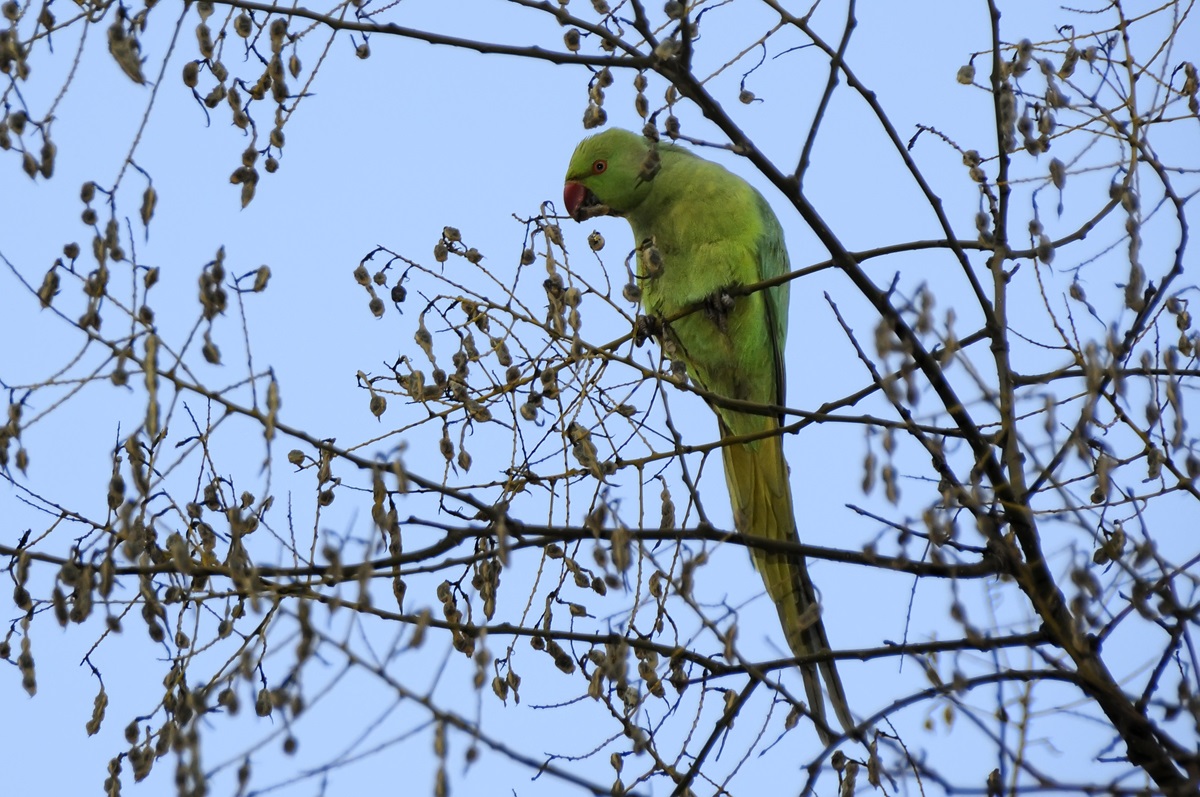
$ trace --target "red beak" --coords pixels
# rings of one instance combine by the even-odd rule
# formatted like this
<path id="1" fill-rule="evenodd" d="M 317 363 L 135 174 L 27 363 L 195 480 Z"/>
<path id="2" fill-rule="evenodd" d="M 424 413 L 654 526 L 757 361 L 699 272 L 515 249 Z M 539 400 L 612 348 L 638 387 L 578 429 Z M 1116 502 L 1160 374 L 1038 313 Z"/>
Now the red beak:
<path id="1" fill-rule="evenodd" d="M 576 182 L 569 182 L 565 184 L 563 194 L 564 202 L 567 213 L 573 218 L 577 218 L 576 213 L 584 201 L 588 190 L 581 184 Z"/>

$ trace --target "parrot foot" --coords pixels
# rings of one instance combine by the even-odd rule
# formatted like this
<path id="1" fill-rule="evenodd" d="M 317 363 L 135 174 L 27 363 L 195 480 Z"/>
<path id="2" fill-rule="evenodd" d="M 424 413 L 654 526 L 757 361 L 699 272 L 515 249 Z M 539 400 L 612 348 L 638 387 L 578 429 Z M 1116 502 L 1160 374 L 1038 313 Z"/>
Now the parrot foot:
<path id="1" fill-rule="evenodd" d="M 723 332 L 727 332 L 727 318 L 734 308 L 735 304 L 735 299 L 726 289 L 722 288 L 711 294 L 703 300 L 705 315 Z"/>
<path id="2" fill-rule="evenodd" d="M 661 320 L 658 316 L 650 315 L 638 315 L 635 322 L 634 331 L 634 340 L 635 346 L 640 348 L 647 340 L 661 335 L 663 328 Z"/>

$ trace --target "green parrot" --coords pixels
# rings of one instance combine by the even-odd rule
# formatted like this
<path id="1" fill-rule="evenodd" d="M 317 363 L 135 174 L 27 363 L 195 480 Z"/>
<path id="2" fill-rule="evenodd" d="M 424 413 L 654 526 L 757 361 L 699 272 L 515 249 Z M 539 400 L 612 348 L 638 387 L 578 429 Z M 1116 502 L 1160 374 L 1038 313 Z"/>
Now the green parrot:
<path id="1" fill-rule="evenodd" d="M 574 151 L 566 176 L 564 199 L 567 212 L 578 222 L 599 215 L 621 216 L 628 220 L 640 249 L 638 281 L 647 313 L 667 320 L 690 308 L 704 308 L 666 323 L 662 336 L 664 348 L 684 363 L 694 383 L 714 395 L 766 405 L 784 406 L 784 351 L 788 304 L 788 283 L 732 298 L 727 291 L 733 286 L 751 285 L 790 271 L 781 225 L 761 194 L 741 178 L 677 145 L 654 142 L 626 130 L 610 129 L 583 140 Z M 726 444 L 721 448 L 736 530 L 746 535 L 798 543 L 786 462 L 779 434 Z M 830 650 L 816 595 L 803 556 L 752 550 L 752 558 L 775 605 L 791 651 L 798 656 Z M 855 725 L 833 660 L 801 668 L 811 714 L 824 744 L 831 743 L 820 679 L 822 675 L 837 719 L 846 731 Z M 741 412 L 712 404 L 723 441 L 778 430 L 781 417 Z"/>

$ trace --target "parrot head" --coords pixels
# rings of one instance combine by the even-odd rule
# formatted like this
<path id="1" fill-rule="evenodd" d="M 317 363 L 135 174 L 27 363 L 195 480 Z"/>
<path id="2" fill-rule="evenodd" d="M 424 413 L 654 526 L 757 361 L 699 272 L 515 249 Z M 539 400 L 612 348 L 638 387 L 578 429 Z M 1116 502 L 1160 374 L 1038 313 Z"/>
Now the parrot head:
<path id="1" fill-rule="evenodd" d="M 640 177 L 651 145 L 645 138 L 625 130 L 613 128 L 585 139 L 578 145 L 571 159 L 564 188 L 564 202 L 568 214 L 577 221 L 581 222 L 589 218 L 602 215 L 622 216 L 636 208 L 644 200 L 651 184 Z"/>

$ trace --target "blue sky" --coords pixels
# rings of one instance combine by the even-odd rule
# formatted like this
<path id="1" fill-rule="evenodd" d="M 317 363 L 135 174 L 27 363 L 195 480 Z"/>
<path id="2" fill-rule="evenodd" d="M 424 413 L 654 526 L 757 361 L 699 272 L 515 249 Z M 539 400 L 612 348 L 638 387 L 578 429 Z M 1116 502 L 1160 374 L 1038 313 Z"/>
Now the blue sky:
<path id="1" fill-rule="evenodd" d="M 148 232 L 136 220 L 145 177 L 129 170 L 118 195 L 120 215 L 129 217 L 139 262 L 162 269 L 152 295 L 160 337 L 178 347 L 196 322 L 196 278 L 222 245 L 231 276 L 271 266 L 268 292 L 245 296 L 245 323 L 256 373 L 270 367 L 280 384 L 283 422 L 372 455 L 404 441 L 406 465 L 440 479 L 439 426 L 394 395 L 381 421 L 372 417 L 355 372 L 382 374 L 411 343 L 422 298 L 455 291 L 414 273 L 403 316 L 392 305 L 376 320 L 351 272 L 378 245 L 435 269 L 431 250 L 448 224 L 483 253 L 486 272 L 509 280 L 517 267 L 529 219 L 548 201 L 560 206 L 562 181 L 587 99 L 584 68 L 453 49 L 381 34 L 370 37 L 370 59 L 356 59 L 350 36 L 336 35 L 310 92 L 288 123 L 278 174 L 263 175 L 253 202 L 243 210 L 229 178 L 247 144 L 223 103 L 208 118 L 178 77 L 195 52 L 196 11 L 188 13 L 169 57 L 173 7 L 156 7 L 143 46 L 148 76 L 170 57 L 134 161 L 152 177 L 159 203 Z M 110 694 L 109 718 L 97 737 L 84 737 L 97 682 L 80 663 L 98 636 L 98 627 L 59 629 L 44 616 L 33 627 L 40 693 L 26 700 L 15 669 L 0 677 L 6 716 L 0 744 L 11 755 L 6 784 L 15 793 L 95 790 L 130 718 L 154 711 L 163 649 L 150 645 L 136 615 L 129 616 L 123 636 L 106 640 L 92 656 Z M 269 739 L 255 754 L 257 785 L 285 795 L 320 793 L 319 778 L 288 782 L 292 774 L 342 756 L 363 758 L 331 772 L 325 794 L 430 788 L 435 772 L 426 714 L 360 667 L 342 678 L 333 654 L 305 674 L 309 695 L 335 684 L 297 723 L 298 757 L 279 755 L 283 723 L 254 720 L 247 699 L 236 721 L 215 717 L 209 729 L 204 765 L 230 762 L 216 781 L 233 794 L 232 773 L 250 739 Z M 0 162 L 0 252 L 34 287 L 69 240 L 88 246 L 78 188 L 86 179 L 111 186 L 143 117 L 151 91 L 124 78 L 103 45 L 108 19 L 91 29 L 70 90 L 54 112 L 55 178 L 30 182 L 10 152 Z M 994 152 L 988 94 L 954 81 L 967 57 L 990 47 L 981 3 L 864 4 L 847 58 L 906 140 L 926 123 L 967 149 Z M 517 642 L 525 684 L 520 707 L 470 690 L 472 665 L 439 643 L 408 653 L 388 623 L 353 624 L 335 613 L 326 629 L 359 654 L 370 650 L 412 690 L 483 724 L 485 731 L 533 758 L 606 751 L 584 762 L 557 762 L 603 781 L 612 726 L 589 700 L 552 711 L 536 707 L 574 700 L 582 690 Z M 861 100 L 842 87 L 829 105 L 805 193 L 851 251 L 941 236 L 936 220 Z M 32 464 L 16 483 L 102 516 L 113 444 L 143 420 L 142 394 L 98 382 L 54 408 L 72 385 L 41 391 L 27 414 L 54 409 L 22 436 Z M 844 277 L 828 270 L 793 283 L 788 357 L 788 405 L 810 410 L 870 383 L 824 299 L 827 292 L 865 342 L 873 340 L 875 319 Z M 878 491 L 864 499 L 859 486 L 867 443 L 857 429 L 827 423 L 786 440 L 801 535 L 807 543 L 857 549 L 885 531 L 845 507 L 856 502 L 889 512 Z M 740 76 L 759 60 L 756 51 L 708 85 L 766 156 L 794 165 L 828 74 L 825 57 L 786 31 L 769 44 L 768 60 L 744 84 L 763 102 L 737 103 Z M 312 472 L 293 475 L 283 456 L 295 443 L 279 440 L 270 469 L 262 469 L 265 445 L 256 425 L 236 418 L 220 422 L 212 453 L 237 478 L 236 491 L 277 492 L 272 527 L 330 539 L 371 540 L 369 501 L 347 489 L 326 513 L 314 514 Z M 835 647 L 867 647 L 903 637 L 912 581 L 850 566 L 814 564 Z M 10 386 L 46 381 L 82 347 L 70 327 L 36 305 L 6 266 L 0 282 L 0 379 Z M 713 775 L 735 770 L 731 793 L 794 793 L 817 740 L 793 731 L 771 747 L 784 715 L 756 696 Z M 561 29 L 536 12 L 506 3 L 409 2 L 381 11 L 379 20 L 466 37 L 560 48 Z M 716 545 L 697 590 L 709 606 L 736 606 L 745 654 L 778 658 L 783 644 L 770 605 L 740 548 Z M 880 285 L 897 273 L 902 292 L 931 285 L 939 321 L 953 307 L 964 335 L 980 323 L 954 260 L 941 251 L 884 257 L 867 268 Z M 973 238 L 978 196 L 958 153 L 927 133 L 911 151 L 962 238 Z M 466 735 L 451 730 L 449 764 L 454 793 L 557 794 L 565 787 L 489 755 L 465 768 Z M 572 269 L 595 284 L 607 273 L 617 287 L 631 239 L 624 222 L 605 218 L 578 225 L 561 220 Z M 766 4 L 715 5 L 703 23 L 698 72 L 719 67 L 762 34 L 773 18 Z M 1039 195 L 1040 216 L 1050 232 L 1071 230 L 1106 200 L 1113 156 L 1106 141 L 1082 156 L 1105 168 L 1070 177 L 1060 218 L 1051 191 Z M 841 668 L 858 714 L 872 712 L 924 682 L 919 667 L 847 662 Z M 795 269 L 828 257 L 801 219 L 743 159 L 709 152 L 761 189 L 781 217 Z M 237 385 L 248 374 L 239 307 L 213 328 L 225 364 L 206 365 L 194 345 L 189 360 L 205 383 Z M 33 76 L 20 90 L 32 108 L 45 111 L 70 67 L 77 29 L 36 50 Z M 1127 267 L 1120 252 L 1078 271 L 1102 318 L 1114 316 Z M 1052 40 L 1066 13 L 1014 2 L 1003 10 L 1004 39 Z M 912 640 L 955 636 L 943 588 L 921 587 L 913 597 Z M 1012 327 L 1034 338 L 1050 335 L 1029 262 L 1015 286 Z M 1023 612 L 996 584 L 963 585 L 978 622 L 1003 627 Z M 936 721 L 927 743 L 952 759 L 959 750 L 979 781 L 995 763 L 969 757 L 983 737 Z M 669 395 L 672 413 L 689 443 L 716 437 L 711 412 L 694 396 Z M 26 503 L 20 486 L 0 485 L 5 542 L 49 520 Z M 501 434 L 466 439 L 479 480 L 508 464 L 515 438 Z M 1067 760 L 1084 777 L 1096 737 L 1058 737 L 1031 742 L 1049 760 Z M 609 123 L 637 129 L 631 74 L 618 72 L 605 102 Z M 1104 230 L 1057 260 L 1051 283 L 1064 292 L 1070 271 L 1115 240 Z M 549 508 L 530 497 L 530 520 L 582 520 L 593 484 Z M 701 494 L 716 525 L 731 526 L 722 480 L 713 462 Z M 499 618 L 517 620 L 531 573 L 519 568 L 506 577 Z M 928 484 L 901 481 L 901 514 L 917 518 L 932 491 Z M 587 332 L 602 342 L 623 334 L 615 313 L 584 313 Z M 714 142 L 721 134 L 684 103 L 678 112 L 685 134 Z M 1145 244 L 1147 271 L 1160 271 L 1174 241 L 1165 233 Z M 188 410 L 203 421 L 207 408 L 193 397 L 173 409 L 174 435 L 187 437 Z M 438 608 L 433 579 L 410 584 L 409 607 Z M 833 42 L 840 35 L 840 8 L 822 5 L 813 22 Z M 452 258 L 444 277 L 483 291 L 481 274 Z M 1196 24 L 1190 19 L 1177 40 L 1175 62 L 1200 50 Z M 321 54 L 325 33 L 317 28 L 298 48 L 306 72 Z M 263 665 L 274 686 L 285 676 L 291 639 Z M 141 792 L 169 792 L 172 765 L 164 758 Z M 1055 152 L 1020 160 L 1020 176 L 1042 176 Z M 187 459 L 175 475 L 177 490 L 199 481 L 203 467 Z M 919 472 L 928 458 L 903 440 L 896 460 Z M 1164 160 L 1187 151 L 1187 139 L 1168 132 L 1159 144 Z M 254 75 L 231 36 L 225 58 L 232 72 Z M 635 479 L 616 483 L 623 509 L 638 511 Z M 536 264 L 519 285 L 532 306 L 543 274 Z M 585 236 L 595 228 L 609 241 L 599 258 L 590 257 Z M 79 377 L 102 361 L 93 347 L 67 373 Z M 1168 522 L 1195 510 L 1174 498 L 1160 508 Z M 1015 220 L 1028 221 L 1030 183 L 1021 185 Z M 1047 542 L 1056 554 L 1091 541 L 1063 536 Z M 78 314 L 78 288 L 69 284 L 57 305 Z M 78 531 L 60 530 L 47 547 L 65 552 Z M 1061 366 L 1061 353 L 1026 352 L 1034 363 Z M 692 706 L 702 727 L 715 721 L 714 706 Z M 905 713 L 906 732 L 918 733 L 925 714 Z M 647 94 L 655 108 L 665 86 L 654 78 Z M 335 473 L 360 486 L 364 477 L 335 464 Z M 646 512 L 657 511 L 657 487 L 647 486 Z M 270 111 L 260 110 L 260 145 L 270 127 Z M 415 548 L 434 537 L 430 529 L 414 529 Z M 103 332 L 130 324 L 112 313 Z M 783 677 L 795 695 L 801 690 L 794 672 Z M 508 639 L 487 642 L 499 656 Z M 230 394 L 249 402 L 244 384 Z M 878 400 L 863 411 L 888 412 Z"/>

